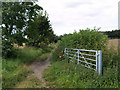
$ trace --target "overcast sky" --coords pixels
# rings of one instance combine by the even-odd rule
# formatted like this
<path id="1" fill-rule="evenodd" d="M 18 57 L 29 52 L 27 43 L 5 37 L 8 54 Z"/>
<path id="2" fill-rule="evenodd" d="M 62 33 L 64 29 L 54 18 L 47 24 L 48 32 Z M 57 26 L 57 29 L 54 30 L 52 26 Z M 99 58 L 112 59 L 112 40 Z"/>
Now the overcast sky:
<path id="1" fill-rule="evenodd" d="M 44 11 L 45 9 L 49 15 L 49 18 L 50 20 L 55 34 L 60 35 L 67 33 L 72 33 L 75 31 L 73 30 L 79 31 L 79 29 L 86 29 L 87 27 L 90 28 L 94 28 L 94 26 L 99 27 L 97 28 L 101 27 L 100 31 L 109 31 L 113 30 L 118 29 L 118 1 L 120 1 L 120 0 L 37 0 L 39 1 L 38 4 L 43 7 Z"/>

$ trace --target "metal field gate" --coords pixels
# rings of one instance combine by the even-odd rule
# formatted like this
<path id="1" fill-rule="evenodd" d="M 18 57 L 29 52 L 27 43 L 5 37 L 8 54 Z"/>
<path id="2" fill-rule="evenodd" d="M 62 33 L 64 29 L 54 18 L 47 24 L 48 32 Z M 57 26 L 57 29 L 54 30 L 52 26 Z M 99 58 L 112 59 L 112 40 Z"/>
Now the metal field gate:
<path id="1" fill-rule="evenodd" d="M 82 64 L 80 65 L 87 67 L 85 68 L 89 68 L 98 72 L 100 76 L 102 73 L 102 51 L 100 50 L 93 50 L 79 49 L 67 48 L 66 47 L 64 51 L 65 55 L 66 56 L 71 60 L 69 61 L 73 61 L 71 62 L 76 61 L 77 63 L 78 64 Z"/>

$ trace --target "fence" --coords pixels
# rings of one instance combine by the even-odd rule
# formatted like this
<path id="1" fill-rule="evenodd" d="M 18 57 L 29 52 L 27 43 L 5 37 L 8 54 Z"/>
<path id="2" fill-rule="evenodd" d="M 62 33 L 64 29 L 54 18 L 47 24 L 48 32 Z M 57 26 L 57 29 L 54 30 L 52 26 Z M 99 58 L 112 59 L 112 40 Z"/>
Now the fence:
<path id="1" fill-rule="evenodd" d="M 89 68 L 98 72 L 100 76 L 102 73 L 102 51 L 100 50 L 96 51 L 98 50 L 92 50 L 78 49 L 69 48 L 65 48 L 64 53 L 65 53 L 65 57 L 66 55 L 70 60 L 71 61 L 73 62 L 73 60 L 77 62 L 77 64 L 81 63 L 81 65 L 87 67 L 85 68 Z"/>

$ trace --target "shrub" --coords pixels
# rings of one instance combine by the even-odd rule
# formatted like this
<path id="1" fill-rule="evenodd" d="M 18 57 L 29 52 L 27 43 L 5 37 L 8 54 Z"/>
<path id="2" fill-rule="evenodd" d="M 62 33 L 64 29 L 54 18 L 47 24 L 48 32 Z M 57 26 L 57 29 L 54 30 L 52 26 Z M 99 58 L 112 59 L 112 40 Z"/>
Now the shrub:
<path id="1" fill-rule="evenodd" d="M 50 59 L 52 66 L 44 72 L 44 77 L 49 83 L 51 87 L 62 88 L 83 88 L 118 88 L 118 79 L 117 81 L 118 73 L 118 60 L 120 59 L 118 56 L 117 52 L 113 49 L 108 49 L 106 43 L 107 45 L 108 37 L 105 35 L 101 35 L 98 31 L 97 29 L 89 30 L 91 29 L 87 29 L 85 30 L 80 30 L 77 34 L 77 32 L 72 33 L 74 34 L 69 34 L 62 37 L 62 40 L 58 42 L 58 44 L 57 48 L 53 51 L 52 56 Z M 66 63 L 67 59 L 61 59 L 64 61 L 59 62 L 59 51 L 61 51 L 63 55 L 65 53 L 63 52 L 65 48 L 73 48 L 95 50 L 102 50 L 102 60 L 103 66 L 102 64 L 103 70 L 103 75 L 101 76 L 99 76 L 96 72 L 92 71 L 91 70 L 84 67 L 82 67 L 79 63 L 79 66 L 73 63 Z"/>
<path id="2" fill-rule="evenodd" d="M 7 40 L 9 41 L 4 41 L 3 39 L 2 46 L 3 46 L 2 49 L 2 55 L 4 58 L 8 58 L 15 57 L 17 56 L 16 51 L 16 50 L 11 43 L 11 41 Z"/>
<path id="3" fill-rule="evenodd" d="M 58 60 L 58 52 L 61 51 L 63 55 L 64 52 L 63 52 L 65 48 L 73 48 L 82 49 L 86 49 L 93 50 L 91 49 L 96 50 L 104 50 L 106 48 L 105 45 L 106 44 L 108 39 L 107 35 L 101 35 L 99 31 L 98 30 L 100 29 L 87 29 L 85 30 L 80 30 L 77 34 L 77 32 L 72 33 L 74 34 L 69 34 L 62 37 L 62 40 L 58 42 L 58 46 L 55 51 L 52 55 L 54 56 L 50 57 L 53 59 L 50 59 L 54 61 Z"/>

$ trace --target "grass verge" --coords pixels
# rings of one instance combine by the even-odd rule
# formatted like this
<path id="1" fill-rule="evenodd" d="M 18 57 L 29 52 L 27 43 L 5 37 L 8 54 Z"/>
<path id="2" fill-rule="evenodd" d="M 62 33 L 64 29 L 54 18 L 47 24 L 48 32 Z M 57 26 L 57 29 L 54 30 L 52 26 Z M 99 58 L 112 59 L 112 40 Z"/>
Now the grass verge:
<path id="1" fill-rule="evenodd" d="M 52 65 L 49 69 L 45 70 L 44 74 L 43 72 L 43 77 L 46 81 L 47 83 L 50 87 L 59 88 L 118 88 L 117 69 L 116 67 L 113 67 L 112 69 L 110 68 L 106 68 L 108 69 L 104 70 L 105 73 L 101 76 L 99 76 L 97 72 L 91 70 L 84 67 L 80 65 L 73 64 L 72 62 L 68 63 L 64 60 L 65 61 L 60 61 L 56 62 L 53 64 Z"/>
<path id="2" fill-rule="evenodd" d="M 42 83 L 41 82 L 37 77 L 31 76 L 32 77 L 28 78 L 21 82 L 17 84 L 15 88 L 42 88 Z"/>
<path id="3" fill-rule="evenodd" d="M 40 55 L 40 61 L 42 61 L 46 59 L 48 55 L 47 50 L 45 53 L 44 50 L 40 49 L 38 49 L 31 47 L 26 47 L 23 49 L 17 49 L 19 50 L 15 52 L 18 54 L 16 58 L 14 58 L 2 59 L 2 77 L 3 75 L 2 80 L 2 87 L 5 88 L 10 88 L 15 87 L 15 85 L 23 81 L 24 81 L 24 78 L 25 80 L 27 76 L 33 72 L 31 68 L 28 67 L 28 66 L 30 63 L 35 61 L 36 57 L 39 57 Z M 32 79 L 32 81 L 36 82 L 39 82 L 35 79 L 35 81 L 33 79 L 34 79 L 33 77 Z M 30 80 L 29 79 L 25 82 L 30 81 L 31 79 Z M 42 55 L 43 54 L 45 55 Z"/>
<path id="4" fill-rule="evenodd" d="M 3 61 L 3 65 L 2 76 L 2 87 L 5 88 L 9 88 L 14 87 L 17 83 L 22 81 L 23 79 L 24 81 L 24 78 L 28 77 L 26 76 L 32 73 L 31 69 L 29 68 L 24 64 L 19 65 L 20 63 L 16 61 L 16 62 L 11 61 L 7 61 L 7 63 L 4 59 Z"/>

